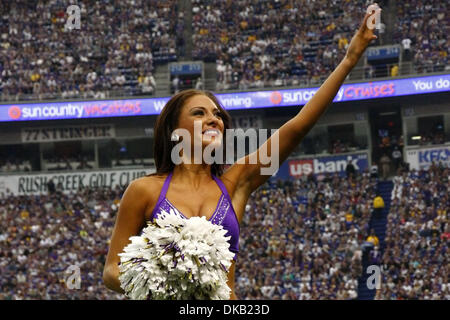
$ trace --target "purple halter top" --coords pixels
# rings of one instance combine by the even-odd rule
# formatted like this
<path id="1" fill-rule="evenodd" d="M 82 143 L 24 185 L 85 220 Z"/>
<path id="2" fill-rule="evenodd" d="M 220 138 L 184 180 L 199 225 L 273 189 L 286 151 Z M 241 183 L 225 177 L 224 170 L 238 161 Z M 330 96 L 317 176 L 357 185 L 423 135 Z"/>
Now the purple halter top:
<path id="1" fill-rule="evenodd" d="M 212 175 L 222 192 L 215 210 L 209 221 L 217 225 L 222 225 L 224 229 L 228 231 L 225 236 L 232 236 L 228 241 L 230 244 L 230 251 L 236 255 L 232 258 L 236 261 L 239 250 L 239 240 L 240 228 L 236 213 L 232 205 L 231 199 L 222 181 L 214 175 Z M 150 217 L 151 220 L 158 216 L 162 209 L 168 212 L 173 209 L 179 212 L 183 218 L 188 218 L 180 212 L 166 197 L 166 195 L 173 173 L 172 171 L 166 178 L 162 188 L 156 205 Z"/>

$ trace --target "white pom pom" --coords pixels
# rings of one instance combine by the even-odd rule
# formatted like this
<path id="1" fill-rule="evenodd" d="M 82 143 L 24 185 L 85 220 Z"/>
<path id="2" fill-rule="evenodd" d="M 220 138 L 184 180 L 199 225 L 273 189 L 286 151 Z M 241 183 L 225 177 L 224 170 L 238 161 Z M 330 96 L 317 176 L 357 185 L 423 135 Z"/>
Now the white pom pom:
<path id="1" fill-rule="evenodd" d="M 170 213 L 162 210 L 158 218 L 143 229 L 141 236 L 130 237 L 131 243 L 124 248 L 124 253 L 118 254 L 121 258 L 119 279 L 126 295 L 132 299 L 212 299 L 216 300 L 229 298 L 231 291 L 227 284 L 227 274 L 232 262 L 233 254 L 229 249 L 229 237 L 225 237 L 226 231 L 222 226 L 214 225 L 204 217 L 194 217 L 186 220 L 178 211 L 170 209 Z"/>

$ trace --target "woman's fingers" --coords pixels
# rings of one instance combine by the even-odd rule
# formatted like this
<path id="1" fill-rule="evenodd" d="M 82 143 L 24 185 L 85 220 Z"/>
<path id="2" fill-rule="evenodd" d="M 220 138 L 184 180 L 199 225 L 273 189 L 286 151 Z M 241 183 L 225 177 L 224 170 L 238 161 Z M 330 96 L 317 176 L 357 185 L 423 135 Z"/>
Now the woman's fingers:
<path id="1" fill-rule="evenodd" d="M 369 13 L 366 13 L 366 14 L 362 23 L 360 27 L 360 31 L 364 32 L 367 31 L 368 27 L 367 29 L 368 19 L 373 15 Z"/>

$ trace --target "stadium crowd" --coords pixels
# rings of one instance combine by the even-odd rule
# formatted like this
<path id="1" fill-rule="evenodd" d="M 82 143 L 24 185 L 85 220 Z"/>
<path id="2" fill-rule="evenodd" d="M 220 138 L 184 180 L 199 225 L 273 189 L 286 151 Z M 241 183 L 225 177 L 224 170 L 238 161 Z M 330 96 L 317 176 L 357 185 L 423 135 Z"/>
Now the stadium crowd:
<path id="1" fill-rule="evenodd" d="M 420 139 L 418 143 L 420 145 L 428 145 L 443 144 L 448 141 L 445 136 L 444 132 L 425 132 L 420 135 Z"/>
<path id="2" fill-rule="evenodd" d="M 4 172 L 5 173 L 32 171 L 32 166 L 29 160 L 26 160 L 22 161 L 16 158 L 12 158 L 14 159 L 0 159 L 0 173 Z"/>
<path id="3" fill-rule="evenodd" d="M 95 161 L 94 156 L 88 153 L 81 153 L 77 155 L 72 157 L 64 156 L 52 156 L 44 159 L 44 165 L 48 171 L 60 171 L 69 170 L 92 169 L 95 165 Z"/>
<path id="4" fill-rule="evenodd" d="M 21 299 L 124 299 L 121 295 L 107 289 L 102 283 L 102 273 L 113 226 L 122 191 L 118 189 L 85 189 L 70 195 L 65 195 L 58 190 L 52 194 L 37 196 L 1 196 L 0 201 L 0 288 L 0 300 Z M 65 282 L 73 272 L 66 273 L 71 265 L 80 267 L 81 285 L 79 290 L 68 290 Z"/>
<path id="5" fill-rule="evenodd" d="M 395 43 L 402 44 L 407 62 L 412 60 L 416 72 L 434 72 L 446 70 L 450 70 L 448 52 L 449 54 L 450 41 L 447 33 L 450 23 L 446 15 L 449 9 L 449 5 L 447 1 L 432 0 L 413 0 L 411 1 L 397 1 L 396 27 L 394 28 L 393 39 Z"/>
<path id="6" fill-rule="evenodd" d="M 382 258 L 382 273 L 381 287 L 376 296 L 377 299 L 429 299 L 450 300 L 449 260 L 450 250 L 450 226 L 449 222 L 450 214 L 450 168 L 442 165 L 433 164 L 429 170 L 412 170 L 394 178 L 394 188 L 392 192 L 392 201 L 388 218 L 386 237 L 386 249 Z"/>
<path id="7" fill-rule="evenodd" d="M 369 234 L 369 224 L 372 200 L 376 187 L 377 179 L 371 178 L 367 172 L 362 175 L 357 175 L 355 179 L 329 175 L 315 177 L 312 175 L 293 182 L 280 182 L 265 185 L 252 194 L 241 227 L 241 234 L 240 252 L 237 264 L 236 287 L 236 295 L 243 299 L 298 299 L 302 300 L 317 299 L 357 299 L 358 280 L 362 272 L 362 258 L 364 241 Z"/>
<path id="8" fill-rule="evenodd" d="M 340 139 L 336 139 L 331 141 L 325 141 L 324 137 L 316 136 L 314 137 L 307 137 L 303 140 L 301 145 L 294 151 L 293 155 L 304 155 L 329 154 L 337 154 L 349 152 L 353 152 L 357 150 L 364 150 L 367 146 L 358 144 L 354 139 L 348 139 L 344 140 Z"/>
<path id="9" fill-rule="evenodd" d="M 364 248 L 373 238 L 377 249 L 376 236 L 369 230 L 373 199 L 376 194 L 378 178 L 366 172 L 346 177 L 328 174 L 315 176 L 311 175 L 292 181 L 271 180 L 253 193 L 245 209 L 246 213 L 241 224 L 240 251 L 236 268 L 236 294 L 241 299 L 357 299 L 358 280 L 362 273 Z M 121 295 L 107 289 L 102 282 L 102 272 L 116 215 L 124 189 L 117 187 L 113 189 L 98 189 L 81 188 L 75 193 L 63 194 L 60 185 L 39 196 L 15 196 L 11 194 L 0 194 L 0 299 L 125 299 Z M 448 251 L 449 229 L 448 218 L 449 196 L 449 169 L 433 167 L 430 171 L 404 171 L 403 175 L 396 177 L 386 239 L 386 251 L 382 258 L 377 256 L 379 252 L 372 250 L 370 254 L 371 263 L 382 264 L 387 271 L 382 282 L 387 284 L 377 295 L 377 299 L 405 299 L 414 298 L 449 299 L 448 272 Z M 74 265 L 80 268 L 81 288 L 69 290 L 66 286 L 70 273 L 68 268 Z"/>
<path id="10" fill-rule="evenodd" d="M 370 213 L 369 195 L 374 185 L 367 177 L 360 177 L 354 181 L 347 181 L 335 176 L 317 180 L 312 177 L 302 183 L 279 182 L 260 189 L 249 202 L 246 218 L 242 226 L 242 239 L 237 271 L 237 295 L 243 299 L 271 298 L 296 299 L 356 298 L 357 279 L 361 271 L 361 251 L 359 247 L 364 239 Z M 123 189 L 82 189 L 72 194 L 62 194 L 56 187 L 56 192 L 39 196 L 15 196 L 2 194 L 0 201 L 0 239 L 1 247 L 0 260 L 1 286 L 0 299 L 124 299 L 103 286 L 101 276 L 109 241 Z M 72 264 L 81 267 L 81 290 L 68 290 L 64 282 L 71 275 L 64 273 Z M 366 190 L 365 195 L 356 190 Z"/>
<path id="11" fill-rule="evenodd" d="M 65 27 L 69 17 L 65 10 L 73 3 L 67 0 L 33 1 L 20 0 L 11 2 L 1 0 L 0 8 L 0 98 L 7 101 L 28 99 L 81 98 L 104 98 L 111 95 L 118 96 L 144 94 L 150 94 L 154 91 L 156 84 L 152 74 L 155 64 L 176 60 L 176 43 L 182 35 L 178 32 L 183 23 L 178 14 L 177 1 L 112 0 L 105 3 L 94 1 L 86 1 L 79 5 L 81 18 L 80 29 L 69 30 Z"/>
<path id="12" fill-rule="evenodd" d="M 355 1 L 337 0 L 331 1 L 281 1 L 277 0 L 259 1 L 242 0 L 234 1 L 218 1 L 193 0 L 193 58 L 217 63 L 217 90 L 254 88 L 270 86 L 285 86 L 318 83 L 333 70 L 343 57 L 353 34 L 360 24 L 362 15 L 366 7 L 366 1 L 361 0 Z"/>
<path id="13" fill-rule="evenodd" d="M 73 3 L 67 0 L 34 1 L 12 1 L 0 0 L 0 97 L 2 101 L 24 100 L 90 98 L 105 98 L 114 96 L 147 95 L 155 93 L 155 64 L 171 62 L 191 53 L 186 51 L 186 12 L 179 10 L 177 1 L 111 0 L 104 4 L 97 1 L 85 1 L 80 5 L 82 18 L 80 29 L 69 30 L 65 27 L 69 17 L 65 9 Z M 311 85 L 319 84 L 333 70 L 344 55 L 354 31 L 359 25 L 368 1 L 364 0 L 351 1 L 343 0 L 326 1 L 280 0 L 253 1 L 249 0 L 221 1 L 192 0 L 192 58 L 217 64 L 217 90 L 257 88 L 261 87 Z M 416 72 L 431 72 L 449 70 L 448 55 L 449 42 L 446 32 L 450 23 L 444 18 L 448 8 L 447 2 L 435 0 L 415 0 L 404 3 L 397 0 L 392 43 L 402 45 L 407 61 L 412 61 Z M 366 76 L 372 78 L 374 70 L 371 66 L 366 66 Z M 391 72 L 391 76 L 398 75 L 399 66 L 397 64 Z M 372 45 L 384 44 L 381 36 Z M 382 7 L 388 5 L 386 1 L 377 1 Z"/>

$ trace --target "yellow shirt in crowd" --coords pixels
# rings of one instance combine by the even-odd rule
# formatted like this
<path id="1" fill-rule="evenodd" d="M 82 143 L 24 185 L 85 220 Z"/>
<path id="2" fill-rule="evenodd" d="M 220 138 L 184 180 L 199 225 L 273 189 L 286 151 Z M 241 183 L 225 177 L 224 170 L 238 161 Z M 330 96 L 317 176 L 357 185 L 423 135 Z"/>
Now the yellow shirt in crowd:
<path id="1" fill-rule="evenodd" d="M 344 49 L 348 44 L 348 39 L 345 37 L 343 37 L 339 39 L 338 43 L 339 49 Z"/>
<path id="2" fill-rule="evenodd" d="M 23 210 L 21 213 L 21 218 L 24 219 L 28 218 L 29 216 L 29 212 L 27 210 Z"/>
<path id="3" fill-rule="evenodd" d="M 394 65 L 391 69 L 391 77 L 395 77 L 398 76 L 398 71 L 399 69 L 397 65 Z"/>
<path id="4" fill-rule="evenodd" d="M 352 222 L 353 220 L 353 214 L 351 213 L 346 213 L 345 217 L 347 222 Z"/>
<path id="5" fill-rule="evenodd" d="M 373 207 L 376 209 L 380 208 L 384 208 L 385 204 L 384 206 L 384 201 L 382 197 L 381 196 L 377 196 L 377 198 L 376 196 L 373 202 Z"/>
<path id="6" fill-rule="evenodd" d="M 374 246 L 378 246 L 379 244 L 379 239 L 375 236 L 370 236 L 365 240 L 368 242 L 370 242 L 374 244 Z"/>
<path id="7" fill-rule="evenodd" d="M 326 27 L 327 32 L 328 31 L 331 31 L 335 29 L 336 27 L 336 26 L 333 21 L 331 24 Z"/>

